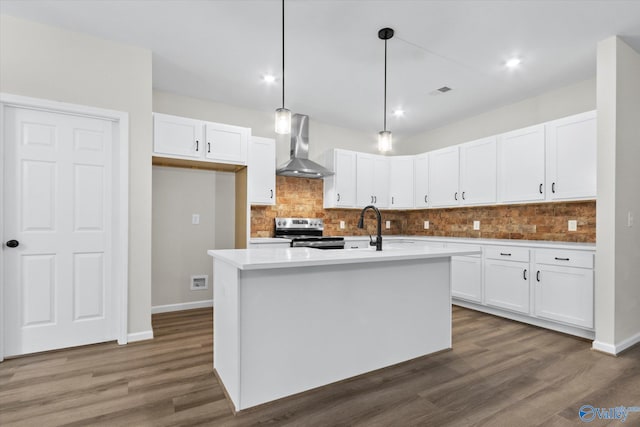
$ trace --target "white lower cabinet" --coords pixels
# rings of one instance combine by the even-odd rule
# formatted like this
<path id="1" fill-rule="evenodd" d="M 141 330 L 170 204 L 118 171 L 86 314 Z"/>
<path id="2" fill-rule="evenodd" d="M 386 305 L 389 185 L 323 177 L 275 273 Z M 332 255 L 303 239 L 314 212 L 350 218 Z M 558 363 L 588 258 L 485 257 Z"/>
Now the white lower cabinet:
<path id="1" fill-rule="evenodd" d="M 476 302 L 482 302 L 482 260 L 481 256 L 454 256 L 451 260 L 451 282 L 452 296 L 454 297 Z"/>
<path id="2" fill-rule="evenodd" d="M 505 309 L 521 313 L 529 314 L 529 306 L 530 298 L 529 285 L 528 262 L 522 262 L 487 259 L 485 262 L 485 302 L 487 305 Z"/>
<path id="3" fill-rule="evenodd" d="M 594 250 L 550 249 L 542 243 L 540 248 L 533 243 L 529 246 L 503 246 L 485 243 L 481 242 L 483 250 L 483 258 L 463 257 L 452 257 L 451 268 L 451 284 L 454 303 L 477 310 L 588 338 L 593 338 L 594 318 Z"/>
<path id="4" fill-rule="evenodd" d="M 592 266 L 593 255 L 570 252 L 551 251 L 539 250 L 536 254 L 534 289 L 535 301 L 534 312 L 537 317 L 548 319 L 586 328 L 593 328 L 593 316 L 594 274 Z M 576 268 L 570 265 L 579 265 Z"/>

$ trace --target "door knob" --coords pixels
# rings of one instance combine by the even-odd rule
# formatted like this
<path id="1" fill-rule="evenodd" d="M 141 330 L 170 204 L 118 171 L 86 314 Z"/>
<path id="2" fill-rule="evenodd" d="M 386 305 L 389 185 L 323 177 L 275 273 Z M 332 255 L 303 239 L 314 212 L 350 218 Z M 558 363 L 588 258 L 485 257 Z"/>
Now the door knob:
<path id="1" fill-rule="evenodd" d="M 10 248 L 14 248 L 19 246 L 19 241 L 15 240 L 10 240 L 6 242 L 6 246 Z"/>

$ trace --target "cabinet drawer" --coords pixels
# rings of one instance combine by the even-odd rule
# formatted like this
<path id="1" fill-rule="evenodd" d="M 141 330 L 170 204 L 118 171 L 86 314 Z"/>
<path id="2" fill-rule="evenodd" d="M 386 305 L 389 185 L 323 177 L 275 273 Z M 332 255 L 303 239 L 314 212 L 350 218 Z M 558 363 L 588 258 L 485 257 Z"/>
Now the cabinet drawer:
<path id="1" fill-rule="evenodd" d="M 593 268 L 594 262 L 594 255 L 590 252 L 581 252 L 558 250 L 535 250 L 535 263 L 542 264 L 564 266 L 570 267 Z"/>
<path id="2" fill-rule="evenodd" d="M 529 262 L 529 249 L 516 247 L 494 247 L 488 246 L 485 250 L 485 254 L 486 258 L 491 259 L 509 260 L 512 261 Z"/>

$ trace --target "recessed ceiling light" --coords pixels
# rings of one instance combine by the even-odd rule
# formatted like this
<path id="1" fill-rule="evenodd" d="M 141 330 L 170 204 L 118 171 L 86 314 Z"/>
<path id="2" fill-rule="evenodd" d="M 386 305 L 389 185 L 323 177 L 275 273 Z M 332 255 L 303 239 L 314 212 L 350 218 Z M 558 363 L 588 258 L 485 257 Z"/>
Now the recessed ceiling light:
<path id="1" fill-rule="evenodd" d="M 269 74 L 265 74 L 264 76 L 263 74 L 263 81 L 267 83 L 274 83 L 276 79 L 277 78 L 273 75 Z"/>
<path id="2" fill-rule="evenodd" d="M 505 66 L 508 68 L 513 69 L 519 66 L 521 62 L 521 59 L 519 58 L 515 58 L 515 57 L 506 61 Z"/>
<path id="3" fill-rule="evenodd" d="M 397 110 L 393 110 L 392 113 L 395 117 L 400 117 L 404 116 L 405 112 L 404 110 L 400 109 L 395 109 Z"/>

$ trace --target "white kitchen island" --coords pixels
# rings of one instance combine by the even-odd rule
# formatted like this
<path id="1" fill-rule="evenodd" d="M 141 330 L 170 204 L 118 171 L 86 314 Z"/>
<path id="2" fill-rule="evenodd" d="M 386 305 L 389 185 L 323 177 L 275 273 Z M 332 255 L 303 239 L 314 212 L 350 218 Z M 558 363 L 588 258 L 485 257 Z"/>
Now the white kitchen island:
<path id="1" fill-rule="evenodd" d="M 368 249 L 344 250 L 323 250 L 307 248 L 213 250 L 207 251 L 214 259 L 214 369 L 235 409 L 240 410 L 439 351 L 451 348 L 450 257 L 456 255 L 472 255 L 481 253 L 477 247 L 442 248 L 438 245 L 413 248 L 394 248 L 392 244 L 384 246 L 382 252 Z"/>

